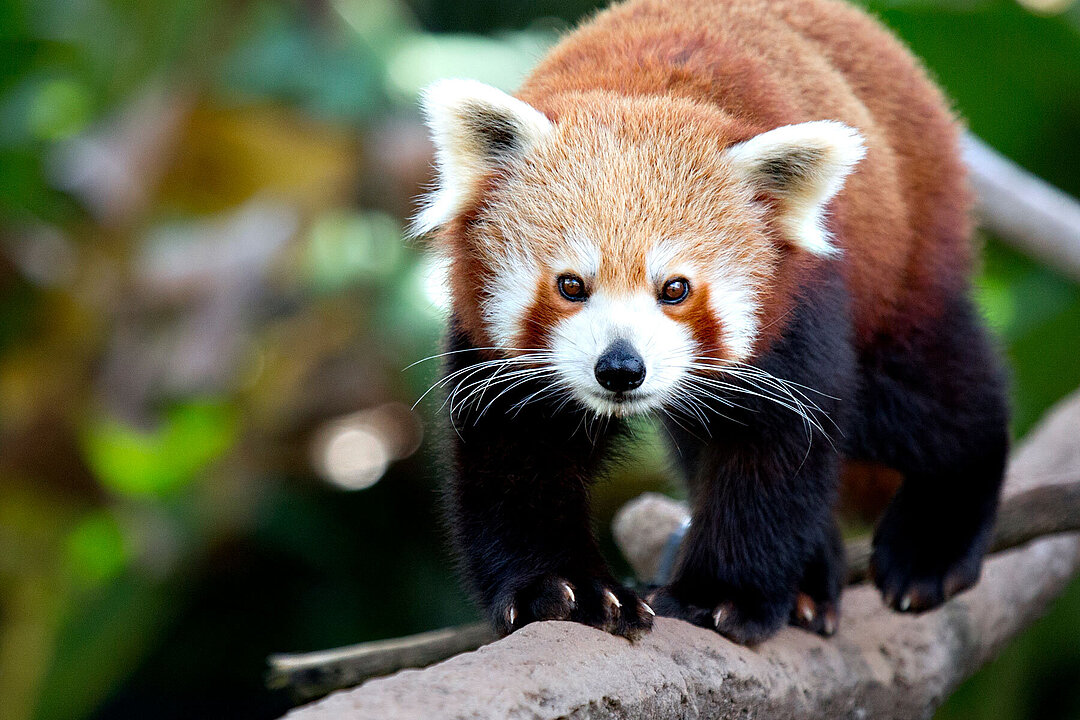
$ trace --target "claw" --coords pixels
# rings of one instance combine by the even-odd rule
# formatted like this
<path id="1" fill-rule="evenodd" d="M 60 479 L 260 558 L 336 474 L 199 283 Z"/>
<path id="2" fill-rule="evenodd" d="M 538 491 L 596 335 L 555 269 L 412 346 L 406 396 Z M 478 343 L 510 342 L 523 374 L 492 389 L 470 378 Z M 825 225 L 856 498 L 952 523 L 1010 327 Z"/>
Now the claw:
<path id="1" fill-rule="evenodd" d="M 809 626 L 815 620 L 815 609 L 813 600 L 807 594 L 799 594 L 796 603 L 796 610 L 799 617 Z"/>
<path id="2" fill-rule="evenodd" d="M 576 603 L 576 597 L 572 586 L 568 583 L 564 581 L 563 586 L 566 595 L 570 603 Z"/>
<path id="3" fill-rule="evenodd" d="M 899 606 L 900 611 L 905 612 L 909 610 L 912 604 L 912 598 L 910 594 L 906 594 L 901 600 Z"/>
<path id="4" fill-rule="evenodd" d="M 823 630 L 826 635 L 831 636 L 835 634 L 837 627 L 837 619 L 834 611 L 826 611 L 823 622 Z"/>
<path id="5" fill-rule="evenodd" d="M 648 603 L 641 601 L 641 604 L 643 608 L 649 615 L 654 616 L 656 615 L 655 611 L 650 607 Z"/>
<path id="6" fill-rule="evenodd" d="M 605 594 L 611 604 L 613 604 L 617 609 L 622 607 L 621 603 L 616 595 L 609 589 L 605 590 Z"/>
<path id="7" fill-rule="evenodd" d="M 515 622 L 517 617 L 517 613 L 515 605 L 511 604 L 506 613 L 508 624 L 512 627 Z"/>
<path id="8" fill-rule="evenodd" d="M 714 611 L 712 615 L 713 623 L 716 628 L 720 627 L 728 612 L 724 606 L 718 606 Z"/>

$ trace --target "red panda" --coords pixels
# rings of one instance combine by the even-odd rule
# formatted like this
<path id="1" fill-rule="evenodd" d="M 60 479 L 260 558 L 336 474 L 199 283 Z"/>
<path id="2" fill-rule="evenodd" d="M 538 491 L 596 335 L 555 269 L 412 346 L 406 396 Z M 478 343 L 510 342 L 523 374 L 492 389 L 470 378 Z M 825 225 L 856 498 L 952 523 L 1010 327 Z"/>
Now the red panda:
<path id="1" fill-rule="evenodd" d="M 931 609 L 976 582 L 995 512 L 1007 446 L 1007 415 L 999 363 L 968 297 L 971 262 L 970 198 L 957 145 L 958 127 L 943 98 L 902 45 L 864 13 L 834 0 L 629 0 L 602 12 L 560 41 L 513 96 L 470 80 L 442 80 L 425 91 L 423 106 L 436 148 L 438 183 L 413 224 L 448 259 L 452 314 L 445 376 L 453 433 L 448 505 L 465 572 L 497 628 L 506 633 L 536 619 L 571 619 L 633 638 L 651 627 L 654 613 L 689 620 L 743 643 L 759 643 L 788 621 L 827 635 L 836 631 L 844 564 L 832 511 L 844 462 L 870 462 L 894 468 L 905 478 L 874 533 L 873 577 L 889 605 L 904 612 Z M 588 527 L 588 488 L 631 415 L 660 415 L 682 460 L 694 515 L 672 578 L 645 601 L 613 578 Z"/>

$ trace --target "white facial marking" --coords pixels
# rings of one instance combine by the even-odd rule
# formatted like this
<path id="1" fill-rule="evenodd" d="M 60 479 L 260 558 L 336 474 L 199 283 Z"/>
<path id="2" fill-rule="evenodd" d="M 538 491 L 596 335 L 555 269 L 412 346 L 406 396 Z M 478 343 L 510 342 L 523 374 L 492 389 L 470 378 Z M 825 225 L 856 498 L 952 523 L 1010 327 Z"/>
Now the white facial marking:
<path id="1" fill-rule="evenodd" d="M 482 301 L 483 314 L 496 346 L 505 349 L 534 349 L 530 348 L 517 348 L 523 320 L 535 300 L 540 274 L 537 263 L 530 257 L 522 253 L 503 255 L 495 269 L 495 276 L 492 290 Z"/>
<path id="2" fill-rule="evenodd" d="M 729 273 L 713 279 L 710 285 L 710 303 L 714 312 L 720 320 L 724 341 L 732 360 L 742 361 L 748 358 L 752 352 L 758 329 L 757 314 L 759 308 L 753 290 L 737 273 Z"/>
<path id="3" fill-rule="evenodd" d="M 646 258 L 646 265 L 647 275 L 651 282 L 658 285 L 677 272 L 676 261 L 679 251 L 678 244 L 672 241 L 661 241 L 649 252 Z"/>
<path id="4" fill-rule="evenodd" d="M 424 91 L 422 106 L 436 150 L 435 156 L 439 179 L 437 189 L 425 200 L 425 206 L 412 222 L 411 234 L 419 235 L 438 228 L 462 210 L 475 193 L 483 176 L 495 167 L 510 160 L 509 155 L 521 155 L 552 132 L 554 127 L 545 115 L 529 105 L 491 86 L 472 80 L 448 79 L 435 82 Z M 501 141 L 511 138 L 511 147 L 493 150 L 489 141 L 492 134 Z"/>
<path id="5" fill-rule="evenodd" d="M 580 310 L 554 327 L 551 346 L 554 356 L 553 365 L 560 379 L 585 406 L 600 414 L 626 416 L 654 409 L 672 399 L 677 383 L 688 370 L 694 351 L 694 341 L 684 325 L 666 316 L 653 292 L 641 292 L 630 295 L 614 295 L 600 291 L 591 295 Z M 595 378 L 595 366 L 601 355 L 618 339 L 627 341 L 642 358 L 645 366 L 645 381 L 636 389 L 617 394 L 604 389 Z"/>
<path id="6" fill-rule="evenodd" d="M 553 269 L 557 272 L 572 272 L 586 279 L 595 277 L 599 271 L 601 256 L 600 250 L 594 243 L 587 239 L 583 233 L 575 232 L 570 235 L 567 242 L 568 246 L 566 254 L 557 260 Z"/>

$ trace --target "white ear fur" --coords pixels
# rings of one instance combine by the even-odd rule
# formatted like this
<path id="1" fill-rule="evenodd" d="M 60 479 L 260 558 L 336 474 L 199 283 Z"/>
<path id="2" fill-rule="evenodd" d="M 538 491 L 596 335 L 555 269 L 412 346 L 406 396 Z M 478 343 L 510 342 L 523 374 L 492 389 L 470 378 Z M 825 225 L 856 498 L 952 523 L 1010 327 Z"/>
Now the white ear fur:
<path id="1" fill-rule="evenodd" d="M 424 91 L 421 104 L 436 150 L 438 185 L 412 223 L 411 232 L 418 235 L 431 231 L 453 218 L 471 198 L 483 176 L 497 165 L 522 154 L 554 129 L 551 120 L 529 105 L 491 86 L 473 80 L 447 79 L 435 82 Z"/>
<path id="2" fill-rule="evenodd" d="M 774 196 L 781 204 L 783 230 L 790 241 L 810 252 L 823 256 L 835 255 L 839 250 L 831 241 L 824 225 L 825 206 L 842 187 L 845 179 L 866 152 L 862 135 L 847 125 L 834 121 L 814 121 L 793 125 L 783 126 L 763 133 L 727 149 L 725 155 L 738 174 L 757 190 Z"/>

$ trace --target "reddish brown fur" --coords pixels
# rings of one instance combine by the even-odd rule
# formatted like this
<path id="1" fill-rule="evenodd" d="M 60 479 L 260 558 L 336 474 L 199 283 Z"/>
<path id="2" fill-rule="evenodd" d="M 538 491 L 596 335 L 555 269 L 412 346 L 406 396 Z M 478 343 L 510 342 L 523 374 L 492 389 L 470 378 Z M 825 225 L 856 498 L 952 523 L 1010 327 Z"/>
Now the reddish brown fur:
<path id="1" fill-rule="evenodd" d="M 580 309 L 581 304 L 563 298 L 553 284 L 546 277 L 538 281 L 535 293 L 535 300 L 527 312 L 523 320 L 522 347 L 532 349 L 544 348 L 548 346 L 550 329 L 558 322 Z"/>
<path id="2" fill-rule="evenodd" d="M 518 95 L 557 121 L 588 100 L 589 111 L 605 110 L 609 97 L 652 97 L 694 100 L 720 110 L 727 123 L 705 123 L 697 141 L 702 148 L 730 145 L 777 126 L 819 119 L 837 119 L 859 129 L 867 139 L 868 153 L 831 206 L 831 227 L 842 248 L 855 303 L 856 331 L 860 346 L 882 333 L 894 334 L 939 312 L 942 292 L 964 284 L 970 263 L 969 197 L 956 144 L 957 129 L 943 98 L 905 48 L 861 11 L 833 0 L 689 0 L 677 3 L 654 0 L 633 0 L 605 11 L 561 42 L 532 74 Z M 760 324 L 780 332 L 794 291 L 810 260 L 805 253 L 786 252 L 769 285 Z M 640 127 L 669 124 L 670 116 L 663 104 L 643 109 L 655 115 L 641 118 Z"/>
<path id="3" fill-rule="evenodd" d="M 725 357 L 724 345 L 719 322 L 709 303 L 709 290 L 707 286 L 693 290 L 686 301 L 678 304 L 664 306 L 664 311 L 669 317 L 684 323 L 692 329 L 694 339 L 700 349 L 702 355 L 719 358 Z"/>
<path id="4" fill-rule="evenodd" d="M 495 279 L 491 270 L 472 249 L 477 246 L 477 223 L 485 208 L 485 201 L 502 177 L 496 172 L 487 178 L 477 194 L 478 200 L 463 213 L 452 220 L 442 233 L 446 240 L 445 246 L 449 251 L 451 270 L 448 277 L 454 314 L 467 334 L 473 337 L 478 347 L 489 347 L 493 344 L 483 323 L 482 310 L 476 299 L 482 296 L 485 290 Z"/>
<path id="5" fill-rule="evenodd" d="M 875 463 L 847 460 L 842 467 L 839 506 L 841 513 L 859 522 L 870 524 L 880 517 L 884 510 L 903 482 L 903 475 L 897 470 Z"/>

